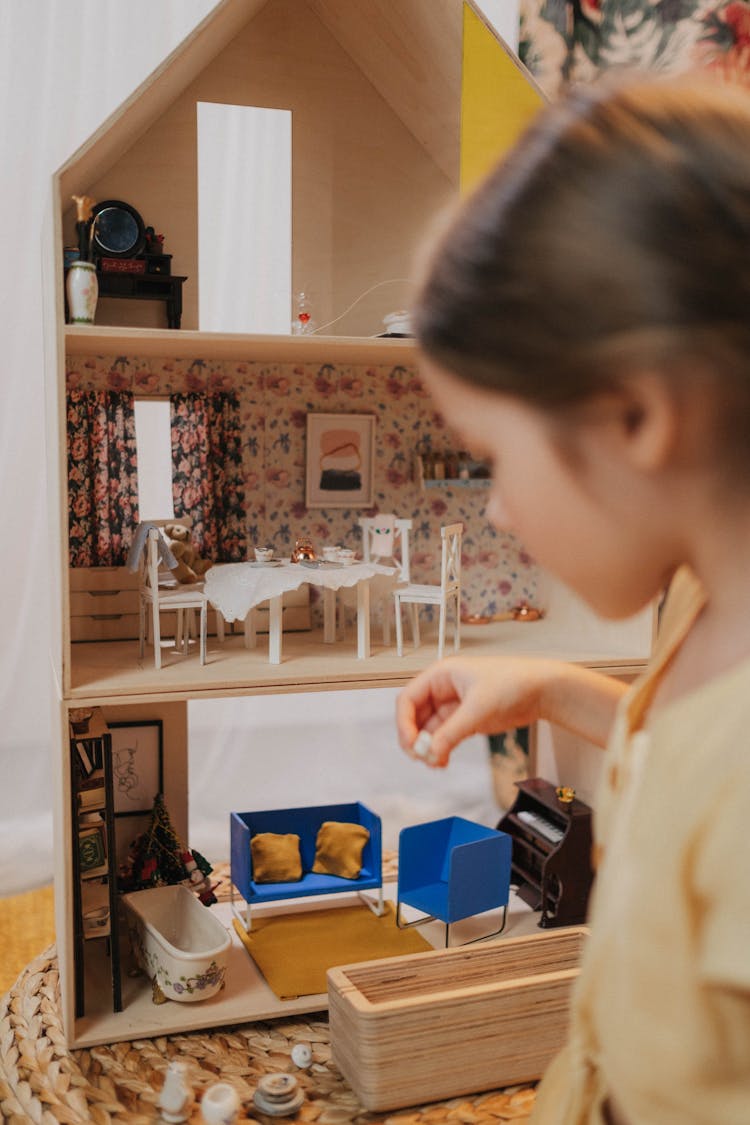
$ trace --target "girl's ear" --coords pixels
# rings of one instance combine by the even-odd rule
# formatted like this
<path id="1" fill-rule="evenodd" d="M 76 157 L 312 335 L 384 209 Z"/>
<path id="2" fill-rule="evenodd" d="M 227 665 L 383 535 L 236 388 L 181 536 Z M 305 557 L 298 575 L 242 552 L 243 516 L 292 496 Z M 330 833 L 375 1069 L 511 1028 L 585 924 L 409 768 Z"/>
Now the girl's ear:
<path id="1" fill-rule="evenodd" d="M 608 410 L 609 436 L 618 442 L 622 454 L 633 468 L 645 472 L 653 472 L 664 468 L 673 458 L 676 452 L 680 433 L 680 404 L 669 381 L 659 374 L 649 372 L 629 376 L 613 394 Z"/>

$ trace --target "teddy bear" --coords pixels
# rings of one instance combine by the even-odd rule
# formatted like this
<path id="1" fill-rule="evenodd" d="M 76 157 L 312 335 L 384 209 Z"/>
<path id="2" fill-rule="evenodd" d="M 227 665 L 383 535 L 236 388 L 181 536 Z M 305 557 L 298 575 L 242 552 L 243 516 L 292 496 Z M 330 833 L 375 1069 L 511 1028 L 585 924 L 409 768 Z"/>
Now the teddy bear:
<path id="1" fill-rule="evenodd" d="M 182 524 L 168 523 L 163 529 L 168 546 L 177 561 L 177 566 L 171 570 L 178 582 L 187 584 L 197 582 L 208 569 L 213 565 L 211 561 L 202 559 L 190 539 L 190 529 Z"/>

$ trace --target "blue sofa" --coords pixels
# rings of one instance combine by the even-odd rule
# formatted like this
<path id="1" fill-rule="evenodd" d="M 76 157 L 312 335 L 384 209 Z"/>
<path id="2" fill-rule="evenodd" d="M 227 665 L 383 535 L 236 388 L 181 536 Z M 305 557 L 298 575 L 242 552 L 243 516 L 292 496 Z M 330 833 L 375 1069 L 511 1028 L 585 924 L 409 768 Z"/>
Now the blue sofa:
<path id="1" fill-rule="evenodd" d="M 233 912 L 249 930 L 251 926 L 251 908 L 256 905 L 276 901 L 310 896 L 379 890 L 378 900 L 374 903 L 370 897 L 362 895 L 364 901 L 378 914 L 383 913 L 382 880 L 382 835 L 380 818 L 360 802 L 340 804 L 250 812 L 231 812 L 230 819 L 231 896 Z M 361 875 L 355 880 L 312 872 L 318 831 L 325 821 L 337 821 L 359 824 L 368 829 L 370 836 L 363 850 Z M 293 833 L 299 835 L 303 874 L 300 881 L 275 883 L 256 883 L 253 878 L 250 841 L 252 836 L 267 832 L 282 834 Z M 247 903 L 244 917 L 235 904 L 234 887 Z"/>

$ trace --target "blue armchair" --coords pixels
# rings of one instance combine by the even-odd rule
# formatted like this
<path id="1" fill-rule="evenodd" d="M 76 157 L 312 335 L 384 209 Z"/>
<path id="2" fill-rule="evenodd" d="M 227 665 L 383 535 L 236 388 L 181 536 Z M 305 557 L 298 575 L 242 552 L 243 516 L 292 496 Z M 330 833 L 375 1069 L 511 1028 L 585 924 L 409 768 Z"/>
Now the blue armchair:
<path id="1" fill-rule="evenodd" d="M 402 829 L 399 838 L 398 880 L 396 921 L 400 929 L 438 919 L 446 925 L 445 944 L 449 945 L 450 923 L 503 906 L 502 925 L 491 936 L 501 933 L 505 926 L 510 887 L 512 840 L 508 834 L 472 822 L 460 817 L 451 817 Z M 428 916 L 409 923 L 401 921 L 401 904 L 409 906 Z"/>

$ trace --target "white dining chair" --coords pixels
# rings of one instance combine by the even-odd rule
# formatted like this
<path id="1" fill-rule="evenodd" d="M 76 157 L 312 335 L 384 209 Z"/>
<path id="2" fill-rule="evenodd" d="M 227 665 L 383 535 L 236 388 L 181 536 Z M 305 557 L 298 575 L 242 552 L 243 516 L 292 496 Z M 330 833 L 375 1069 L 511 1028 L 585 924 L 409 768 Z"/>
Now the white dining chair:
<path id="1" fill-rule="evenodd" d="M 412 528 L 412 520 L 398 517 L 391 514 L 384 514 L 373 517 L 363 517 L 358 520 L 362 533 L 362 542 L 363 558 L 365 562 L 375 561 L 386 565 L 390 564 L 398 567 L 401 582 L 408 583 L 410 579 L 410 562 L 409 533 Z"/>
<path id="2" fill-rule="evenodd" d="M 463 523 L 457 523 L 441 527 L 441 585 L 417 584 L 411 583 L 394 591 L 396 618 L 397 650 L 399 655 L 403 655 L 403 637 L 401 611 L 403 604 L 414 608 L 415 614 L 413 624 L 414 648 L 420 644 L 418 617 L 416 611 L 419 605 L 434 605 L 439 607 L 439 625 L 438 656 L 442 659 L 445 642 L 446 622 L 449 608 L 453 606 L 454 618 L 454 651 L 458 651 L 460 644 L 461 553 L 462 549 Z"/>
<path id="3" fill-rule="evenodd" d="M 412 519 L 397 517 L 389 512 L 372 517 L 363 517 L 358 520 L 362 533 L 363 561 L 395 566 L 399 572 L 398 581 L 400 585 L 408 584 L 410 579 L 410 554 L 409 533 L 412 528 Z M 381 606 L 384 644 L 390 644 L 390 596 L 387 595 L 379 600 Z M 412 617 L 412 631 L 414 630 L 416 619 L 416 607 Z"/>
<path id="4" fill-rule="evenodd" d="M 184 610 L 176 610 L 175 641 L 175 648 L 179 650 L 184 647 L 183 629 L 187 631 L 187 639 L 198 638 L 198 632 L 195 616 L 193 609 Z M 189 515 L 177 517 L 156 518 L 147 522 L 163 530 L 168 524 L 178 524 L 192 530 L 193 518 Z M 215 609 L 215 629 L 217 642 L 223 646 L 225 640 L 226 622 L 220 611 Z M 175 584 L 175 580 L 166 567 L 160 564 L 159 573 L 159 581 L 163 586 L 171 587 Z M 149 622 L 147 617 L 145 641 L 149 643 Z M 203 589 L 204 584 L 202 580 L 198 583 L 193 584 L 193 588 Z"/>
<path id="5" fill-rule="evenodd" d="M 190 629 L 188 623 L 183 621 L 184 612 L 199 611 L 199 633 L 200 664 L 206 664 L 207 607 L 208 603 L 202 584 L 182 584 L 160 567 L 160 539 L 164 540 L 159 527 L 154 526 L 149 529 L 142 557 L 139 591 L 139 657 L 143 658 L 145 651 L 147 612 L 150 607 L 151 637 L 154 649 L 154 662 L 157 669 L 161 669 L 161 637 L 160 616 L 162 612 L 176 612 L 175 646 L 187 654 Z"/>

